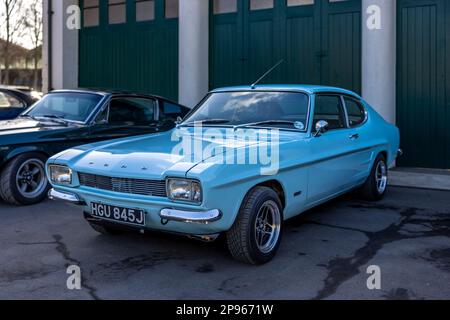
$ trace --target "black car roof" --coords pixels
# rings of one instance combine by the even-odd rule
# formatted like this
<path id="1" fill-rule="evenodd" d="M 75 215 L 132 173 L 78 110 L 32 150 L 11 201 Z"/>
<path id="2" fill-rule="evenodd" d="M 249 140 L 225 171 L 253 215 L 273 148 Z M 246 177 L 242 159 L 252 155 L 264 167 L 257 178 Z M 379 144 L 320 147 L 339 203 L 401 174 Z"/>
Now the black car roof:
<path id="1" fill-rule="evenodd" d="M 99 94 L 105 96 L 107 95 L 114 96 L 128 95 L 131 96 L 140 96 L 145 97 L 154 98 L 178 105 L 187 108 L 187 107 L 179 103 L 164 97 L 157 95 L 145 93 L 126 91 L 128 90 L 100 90 L 92 88 L 78 88 L 80 89 L 60 90 L 54 90 L 48 93 L 58 93 L 71 92 L 86 93 L 90 93 Z"/>

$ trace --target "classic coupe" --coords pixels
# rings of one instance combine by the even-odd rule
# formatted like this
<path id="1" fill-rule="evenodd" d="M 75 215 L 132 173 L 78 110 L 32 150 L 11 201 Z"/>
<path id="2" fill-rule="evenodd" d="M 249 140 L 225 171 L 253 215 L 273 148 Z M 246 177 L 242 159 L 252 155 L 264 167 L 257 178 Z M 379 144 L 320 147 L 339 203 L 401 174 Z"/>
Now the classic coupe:
<path id="1" fill-rule="evenodd" d="M 34 103 L 40 99 L 36 96 L 32 96 L 31 93 L 27 93 L 16 89 L 4 87 L 0 87 L 0 120 L 6 120 L 15 118 L 23 112 Z"/>
<path id="2" fill-rule="evenodd" d="M 14 120 L 0 121 L 0 196 L 5 202 L 15 205 L 30 205 L 45 199 L 50 186 L 45 175 L 45 162 L 49 157 L 66 149 L 80 145 L 105 140 L 161 132 L 174 128 L 176 119 L 187 114 L 190 109 L 160 97 L 126 93 L 88 91 L 90 90 L 78 90 L 74 91 L 55 91 L 50 93 Z"/>
<path id="3" fill-rule="evenodd" d="M 235 259 L 250 264 L 262 264 L 271 260 L 279 249 L 284 221 L 333 198 L 356 189 L 368 200 L 380 200 L 386 192 L 389 166 L 393 165 L 399 150 L 399 130 L 384 120 L 371 106 L 355 93 L 333 87 L 292 85 L 236 87 L 213 90 L 174 130 L 163 133 L 82 146 L 65 151 L 48 160 L 47 172 L 53 188 L 49 193 L 50 198 L 67 201 L 81 206 L 85 217 L 93 229 L 103 234 L 113 235 L 128 229 L 144 232 L 154 230 L 185 235 L 207 241 L 215 240 L 220 234 L 225 234 L 229 250 Z"/>

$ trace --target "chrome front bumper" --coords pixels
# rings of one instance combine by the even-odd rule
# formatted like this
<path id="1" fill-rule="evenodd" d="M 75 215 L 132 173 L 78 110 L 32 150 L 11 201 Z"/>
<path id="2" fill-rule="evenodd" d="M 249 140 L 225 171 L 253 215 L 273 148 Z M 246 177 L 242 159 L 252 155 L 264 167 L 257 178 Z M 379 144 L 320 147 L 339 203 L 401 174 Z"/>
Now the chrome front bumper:
<path id="1" fill-rule="evenodd" d="M 208 211 L 199 212 L 189 211 L 170 209 L 162 209 L 159 214 L 162 220 L 189 223 L 195 223 L 206 224 L 214 222 L 220 220 L 222 217 L 222 213 L 216 209 Z"/>
<path id="2" fill-rule="evenodd" d="M 63 192 L 58 191 L 54 189 L 51 189 L 48 194 L 48 198 L 51 200 L 62 201 L 67 202 L 78 205 L 85 205 L 85 202 L 82 200 L 75 194 Z"/>

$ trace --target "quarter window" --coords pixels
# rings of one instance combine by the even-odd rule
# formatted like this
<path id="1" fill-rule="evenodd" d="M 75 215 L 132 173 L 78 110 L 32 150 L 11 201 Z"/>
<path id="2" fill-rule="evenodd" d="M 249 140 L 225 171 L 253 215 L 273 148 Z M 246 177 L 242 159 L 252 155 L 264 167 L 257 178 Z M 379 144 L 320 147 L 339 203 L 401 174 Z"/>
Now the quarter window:
<path id="1" fill-rule="evenodd" d="M 109 108 L 109 123 L 115 125 L 147 125 L 155 121 L 154 118 L 155 104 L 156 104 L 155 100 L 150 99 L 138 98 L 117 98 L 112 100 L 111 100 Z"/>
<path id="2" fill-rule="evenodd" d="M 345 117 L 341 103 L 341 100 L 339 96 L 316 95 L 315 104 L 314 124 L 313 131 L 317 122 L 323 120 L 328 122 L 329 126 L 329 130 L 345 128 Z"/>
<path id="3" fill-rule="evenodd" d="M 366 114 L 364 109 L 356 100 L 349 98 L 345 97 L 344 99 L 346 107 L 349 123 L 350 127 L 354 127 L 359 125 L 363 123 L 365 120 Z"/>
<path id="4" fill-rule="evenodd" d="M 0 92 L 0 109 L 3 108 L 23 108 L 24 106 L 24 104 L 16 98 L 11 95 L 8 94 L 3 92 Z"/>

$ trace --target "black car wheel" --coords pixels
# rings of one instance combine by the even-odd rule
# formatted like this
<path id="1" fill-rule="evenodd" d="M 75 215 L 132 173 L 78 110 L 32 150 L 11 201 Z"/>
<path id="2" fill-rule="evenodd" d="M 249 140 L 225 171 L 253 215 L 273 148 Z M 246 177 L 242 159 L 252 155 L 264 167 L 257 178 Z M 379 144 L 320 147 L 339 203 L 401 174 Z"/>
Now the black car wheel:
<path id="1" fill-rule="evenodd" d="M 231 230 L 227 232 L 227 241 L 228 247 L 232 255 L 236 260 L 251 264 L 261 264 L 266 263 L 273 259 L 279 247 L 282 233 L 282 224 L 283 218 L 281 201 L 275 191 L 266 187 L 257 187 L 248 194 L 243 203 L 238 216 Z"/>
<path id="2" fill-rule="evenodd" d="M 45 163 L 47 159 L 44 155 L 37 153 L 30 153 L 17 156 L 5 165 L 0 175 L 0 197 L 6 202 L 13 205 L 31 205 L 42 201 L 46 196 L 49 188 L 49 184 L 45 172 Z"/>
<path id="3" fill-rule="evenodd" d="M 360 192 L 363 198 L 370 201 L 377 201 L 381 200 L 384 196 L 386 192 L 388 184 L 388 168 L 384 154 L 379 154 L 375 161 L 372 169 L 370 175 L 365 183 L 360 190 Z"/>

